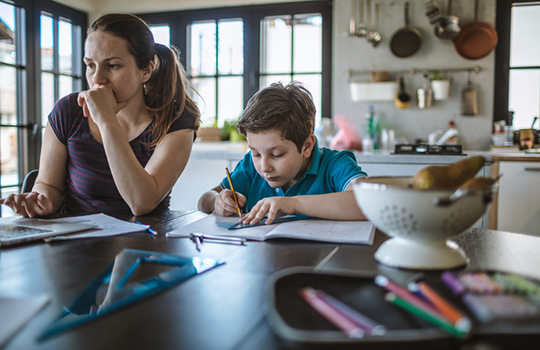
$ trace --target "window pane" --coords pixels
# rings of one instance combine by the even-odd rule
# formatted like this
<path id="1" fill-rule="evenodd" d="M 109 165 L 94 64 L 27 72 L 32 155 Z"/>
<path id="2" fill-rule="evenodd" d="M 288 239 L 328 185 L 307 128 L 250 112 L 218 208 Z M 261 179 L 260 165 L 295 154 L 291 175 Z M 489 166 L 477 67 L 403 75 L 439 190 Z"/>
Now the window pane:
<path id="1" fill-rule="evenodd" d="M 0 61 L 7 63 L 16 63 L 15 33 L 16 28 L 15 17 L 15 7 L 2 2 L 0 2 Z"/>
<path id="2" fill-rule="evenodd" d="M 528 5 L 526 6 L 515 6 L 512 8 L 511 31 L 510 66 L 540 66 L 540 21 L 537 20 L 540 18 L 540 5 Z"/>
<path id="3" fill-rule="evenodd" d="M 540 69 L 528 70 L 510 70 L 509 93 L 509 109 L 515 111 L 513 122 L 514 128 L 530 128 L 534 117 L 540 115 Z"/>
<path id="4" fill-rule="evenodd" d="M 291 72 L 291 42 L 292 38 L 291 21 L 291 16 L 284 16 L 282 17 L 266 17 L 262 22 L 262 28 L 261 33 L 262 37 L 261 50 L 261 73 L 284 73 Z"/>
<path id="5" fill-rule="evenodd" d="M 260 83 L 260 85 L 261 89 L 268 86 L 273 83 L 281 81 L 284 86 L 291 82 L 291 76 L 289 75 L 274 75 L 270 76 L 261 76 Z"/>
<path id="6" fill-rule="evenodd" d="M 2 127 L 0 130 L 0 157 L 1 179 L 0 181 L 2 186 L 17 185 L 18 183 L 18 151 L 17 132 L 17 128 L 13 127 Z"/>
<path id="7" fill-rule="evenodd" d="M 216 75 L 216 26 L 215 22 L 207 22 L 205 23 L 196 23 L 191 26 L 191 68 L 190 72 L 192 76 L 209 75 Z"/>
<path id="8" fill-rule="evenodd" d="M 67 95 L 73 92 L 73 80 L 71 77 L 67 76 L 60 76 L 59 79 L 59 97 L 62 97 Z"/>
<path id="9" fill-rule="evenodd" d="M 322 17 L 319 15 L 302 15 L 294 17 L 294 46 L 293 57 L 294 61 L 293 72 L 321 72 L 322 68 Z"/>
<path id="10" fill-rule="evenodd" d="M 47 118 L 54 105 L 55 101 L 54 96 L 54 78 L 53 74 L 45 73 L 41 73 L 41 99 L 42 125 L 45 126 L 47 122 Z"/>
<path id="11" fill-rule="evenodd" d="M 316 109 L 316 125 L 321 121 L 322 97 L 322 76 L 319 74 L 314 74 L 312 75 L 301 75 L 293 76 L 293 80 L 303 83 L 308 89 L 311 92 Z"/>
<path id="12" fill-rule="evenodd" d="M 243 22 L 238 20 L 233 21 L 225 21 L 219 22 L 219 54 L 218 58 L 219 74 L 243 74 Z"/>
<path id="13" fill-rule="evenodd" d="M 53 18 L 43 15 L 40 16 L 41 22 L 41 66 L 43 70 L 52 70 L 54 66 L 53 55 Z"/>
<path id="14" fill-rule="evenodd" d="M 70 73 L 72 72 L 72 64 L 73 60 L 72 53 L 72 27 L 71 23 L 63 21 L 59 21 L 59 67 L 60 71 Z"/>
<path id="15" fill-rule="evenodd" d="M 243 110 L 243 77 L 220 77 L 218 81 L 219 90 L 218 95 L 218 126 L 222 127 L 225 120 L 230 121 L 237 121 Z"/>
<path id="16" fill-rule="evenodd" d="M 16 124 L 17 120 L 16 85 L 16 69 L 11 67 L 4 66 L 0 66 L 0 122 L 3 124 Z"/>
<path id="17" fill-rule="evenodd" d="M 214 78 L 195 78 L 191 80 L 193 87 L 198 93 L 191 97 L 195 100 L 201 112 L 201 127 L 209 127 L 213 126 L 216 118 L 216 86 Z"/>
<path id="18" fill-rule="evenodd" d="M 167 25 L 162 25 L 160 26 L 150 26 L 150 29 L 153 34 L 155 43 L 159 43 L 165 45 L 169 47 L 170 45 L 170 27 Z"/>

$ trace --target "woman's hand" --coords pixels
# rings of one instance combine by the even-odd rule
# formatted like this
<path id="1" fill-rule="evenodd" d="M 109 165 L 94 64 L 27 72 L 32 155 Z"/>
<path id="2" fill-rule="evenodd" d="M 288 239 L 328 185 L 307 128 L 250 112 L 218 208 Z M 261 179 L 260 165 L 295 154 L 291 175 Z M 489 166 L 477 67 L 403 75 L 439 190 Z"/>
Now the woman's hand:
<path id="1" fill-rule="evenodd" d="M 234 199 L 232 191 L 228 189 L 224 189 L 216 196 L 214 204 L 214 209 L 215 213 L 221 216 L 229 216 L 238 215 L 238 206 Z M 236 195 L 239 202 L 240 207 L 244 206 L 246 201 L 246 197 L 240 193 L 236 192 Z"/>
<path id="2" fill-rule="evenodd" d="M 265 223 L 270 225 L 276 217 L 296 213 L 297 211 L 295 207 L 297 198 L 293 197 L 267 197 L 259 200 L 246 216 L 243 217 L 240 221 L 247 224 L 256 224 L 266 216 L 267 216 Z"/>
<path id="3" fill-rule="evenodd" d="M 78 103 L 83 109 L 83 113 L 86 118 L 91 117 L 97 125 L 107 121 L 107 118 L 115 117 L 118 112 L 119 111 L 126 106 L 127 102 L 117 103 L 113 90 L 109 87 L 100 85 L 89 90 L 83 91 L 78 94 Z"/>
<path id="4" fill-rule="evenodd" d="M 16 194 L 12 194 L 4 199 L 0 199 L 0 204 L 8 206 L 17 214 L 26 217 L 44 216 L 53 213 L 53 204 L 49 198 L 42 194 L 37 192 L 28 192 L 30 193 Z"/>

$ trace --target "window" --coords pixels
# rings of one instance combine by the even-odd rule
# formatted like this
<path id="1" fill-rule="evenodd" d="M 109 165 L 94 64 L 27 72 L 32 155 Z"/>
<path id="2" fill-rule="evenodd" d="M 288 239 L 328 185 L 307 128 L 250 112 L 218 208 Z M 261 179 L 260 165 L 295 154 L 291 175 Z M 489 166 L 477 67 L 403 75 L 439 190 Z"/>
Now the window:
<path id="1" fill-rule="evenodd" d="M 42 136 L 40 131 L 47 121 L 47 116 L 57 99 L 73 91 L 82 89 L 82 45 L 83 37 L 82 28 L 86 28 L 87 19 L 85 14 L 49 0 L 22 1 L 18 0 L 7 2 L 0 0 L 0 181 L 1 197 L 18 192 L 23 178 L 28 171 L 38 168 Z M 0 206 L 1 216 L 10 215 L 10 210 Z"/>
<path id="2" fill-rule="evenodd" d="M 317 119 L 331 116 L 330 96 L 331 92 L 331 15 L 332 3 L 325 1 L 306 2 L 185 11 L 145 14 L 137 14 L 149 23 L 156 37 L 157 28 L 168 27 L 170 43 L 180 49 L 182 61 L 190 78 L 190 82 L 198 94 L 192 93 L 202 113 L 202 126 L 222 125 L 226 121 L 234 121 L 239 118 L 249 98 L 260 89 L 276 81 L 287 83 L 293 80 L 298 80 L 306 84 L 312 93 L 317 110 Z"/>
<path id="3" fill-rule="evenodd" d="M 497 28 L 499 35 L 499 42 L 496 54 L 496 70 L 494 120 L 508 120 L 508 110 L 514 111 L 513 125 L 515 129 L 530 128 L 535 116 L 540 116 L 540 25 L 537 19 L 540 15 L 540 3 L 520 0 L 506 0 L 497 3 Z"/>

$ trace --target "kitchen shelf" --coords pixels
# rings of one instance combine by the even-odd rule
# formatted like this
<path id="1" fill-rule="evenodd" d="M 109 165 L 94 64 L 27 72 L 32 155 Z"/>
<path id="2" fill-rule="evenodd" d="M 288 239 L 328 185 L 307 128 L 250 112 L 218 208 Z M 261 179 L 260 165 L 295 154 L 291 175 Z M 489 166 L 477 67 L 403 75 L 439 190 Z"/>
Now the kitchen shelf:
<path id="1" fill-rule="evenodd" d="M 411 68 L 407 70 L 395 70 L 385 71 L 389 74 L 407 74 L 414 75 L 418 73 L 431 73 L 436 71 L 439 72 L 469 72 L 479 73 L 483 68 L 479 66 L 475 66 L 473 67 L 449 68 L 443 69 L 427 68 L 425 69 Z M 364 75 L 372 73 L 374 70 L 365 71 L 355 70 L 347 70 L 346 73 L 349 78 L 358 75 Z"/>

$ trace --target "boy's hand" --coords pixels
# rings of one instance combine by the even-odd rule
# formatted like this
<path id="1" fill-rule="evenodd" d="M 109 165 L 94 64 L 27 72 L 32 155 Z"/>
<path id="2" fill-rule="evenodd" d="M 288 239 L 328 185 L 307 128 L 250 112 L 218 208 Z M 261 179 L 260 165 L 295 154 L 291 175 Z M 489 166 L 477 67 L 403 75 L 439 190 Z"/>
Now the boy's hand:
<path id="1" fill-rule="evenodd" d="M 296 213 L 295 205 L 297 200 L 293 197 L 269 197 L 261 200 L 253 207 L 247 215 L 243 217 L 240 221 L 247 224 L 255 224 L 267 216 L 265 223 L 270 225 L 276 217 Z"/>
<path id="2" fill-rule="evenodd" d="M 215 197 L 214 208 L 214 212 L 221 216 L 229 216 L 238 215 L 238 206 L 234 199 L 232 191 L 228 189 L 224 189 Z M 240 205 L 240 208 L 244 206 L 246 201 L 246 197 L 240 193 L 236 191 L 236 195 Z"/>

